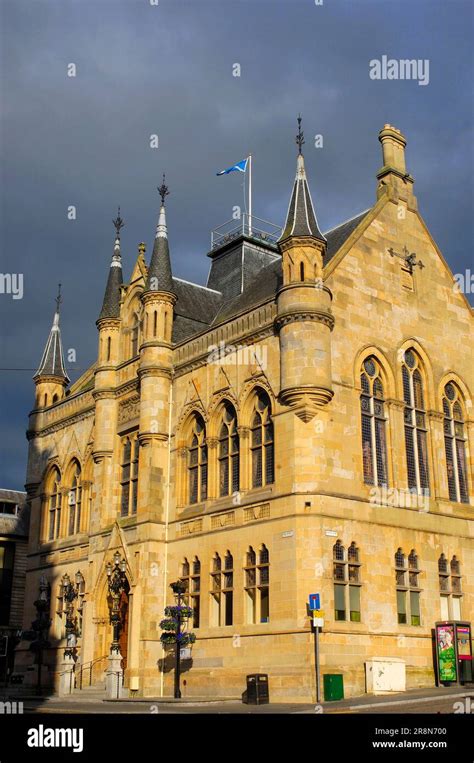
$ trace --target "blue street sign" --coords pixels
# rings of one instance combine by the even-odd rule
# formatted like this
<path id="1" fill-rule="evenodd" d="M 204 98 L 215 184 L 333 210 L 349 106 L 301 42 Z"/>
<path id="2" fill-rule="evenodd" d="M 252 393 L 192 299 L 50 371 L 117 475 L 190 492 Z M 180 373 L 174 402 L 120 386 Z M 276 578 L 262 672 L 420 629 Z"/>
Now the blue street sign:
<path id="1" fill-rule="evenodd" d="M 319 610 L 321 609 L 320 600 L 320 595 L 319 593 L 309 594 L 309 609 L 312 610 Z"/>

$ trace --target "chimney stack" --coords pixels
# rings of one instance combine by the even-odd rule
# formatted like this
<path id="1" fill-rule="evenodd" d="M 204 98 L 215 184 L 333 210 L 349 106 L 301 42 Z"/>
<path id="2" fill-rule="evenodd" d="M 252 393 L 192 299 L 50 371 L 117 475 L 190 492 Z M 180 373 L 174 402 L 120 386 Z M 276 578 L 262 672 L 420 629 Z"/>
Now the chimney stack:
<path id="1" fill-rule="evenodd" d="M 407 172 L 405 160 L 405 148 L 407 144 L 406 138 L 399 129 L 389 124 L 385 124 L 378 137 L 382 147 L 383 165 L 377 174 L 378 184 L 377 199 L 388 191 L 394 201 L 401 199 L 405 200 L 411 208 L 416 208 L 416 200 L 413 194 L 413 177 Z"/>

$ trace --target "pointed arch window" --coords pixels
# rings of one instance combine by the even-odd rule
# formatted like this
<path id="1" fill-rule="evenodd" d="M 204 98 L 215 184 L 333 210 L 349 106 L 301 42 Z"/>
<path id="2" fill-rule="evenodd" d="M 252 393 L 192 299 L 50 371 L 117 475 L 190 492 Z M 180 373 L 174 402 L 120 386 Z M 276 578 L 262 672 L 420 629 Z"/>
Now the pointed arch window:
<path id="1" fill-rule="evenodd" d="M 465 441 L 464 418 L 460 391 L 453 383 L 449 383 L 445 386 L 443 400 L 444 426 L 444 433 L 447 473 L 449 493 L 450 500 L 458 502 L 469 503 L 469 498 L 467 482 L 467 472 L 465 448 Z"/>
<path id="2" fill-rule="evenodd" d="M 254 406 L 254 412 L 252 420 L 251 433 L 252 473 L 252 487 L 259 487 L 274 483 L 274 433 L 273 424 L 271 416 L 271 406 L 269 396 L 264 391 L 259 391 L 255 397 Z"/>
<path id="3" fill-rule="evenodd" d="M 76 462 L 75 463 L 71 486 L 68 495 L 68 506 L 69 510 L 68 529 L 68 534 L 73 535 L 80 532 L 81 518 L 82 496 L 81 471 L 80 465 Z"/>
<path id="4" fill-rule="evenodd" d="M 461 620 L 461 605 L 462 597 L 461 574 L 460 564 L 455 554 L 449 563 L 444 553 L 439 556 L 438 565 L 439 584 L 440 602 L 440 612 L 442 621 L 452 619 L 457 620 Z"/>
<path id="5" fill-rule="evenodd" d="M 212 561 L 211 584 L 211 624 L 217 626 L 228 626 L 233 624 L 233 600 L 234 578 L 233 557 L 229 550 L 227 550 L 223 564 L 220 556 L 216 553 Z"/>
<path id="6" fill-rule="evenodd" d="M 184 584 L 186 588 L 186 592 L 184 598 L 186 604 L 192 607 L 193 611 L 192 622 L 193 628 L 198 628 L 200 624 L 200 587 L 201 565 L 199 560 L 196 556 L 191 565 L 186 557 L 182 564 L 182 569 L 181 580 Z"/>
<path id="7" fill-rule="evenodd" d="M 418 356 L 411 350 L 405 351 L 402 369 L 403 393 L 405 402 L 404 417 L 405 441 L 408 479 L 408 487 L 422 493 L 429 494 L 429 476 L 427 442 L 427 433 L 426 412 L 424 398 L 423 381 Z"/>
<path id="8" fill-rule="evenodd" d="M 334 616 L 337 621 L 343 621 L 348 619 L 353 622 L 360 622 L 361 618 L 360 593 L 361 583 L 359 549 L 353 540 L 346 553 L 345 547 L 339 539 L 333 547 L 333 570 L 334 592 Z"/>
<path id="9" fill-rule="evenodd" d="M 419 626 L 421 625 L 419 577 L 421 573 L 419 566 L 418 556 L 413 548 L 408 557 L 408 566 L 405 554 L 401 548 L 398 548 L 395 557 L 395 570 L 396 586 L 397 608 L 397 616 L 399 624 L 410 624 L 413 626 Z"/>
<path id="10" fill-rule="evenodd" d="M 137 510 L 138 474 L 139 456 L 137 431 L 123 438 L 121 445 L 122 449 L 121 462 L 120 491 L 121 495 L 120 504 L 120 512 L 122 517 L 136 514 Z"/>
<path id="11" fill-rule="evenodd" d="M 269 602 L 269 587 L 270 565 L 268 548 L 263 543 L 258 553 L 250 546 L 246 555 L 246 564 L 244 568 L 245 582 L 246 614 L 247 623 L 268 623 L 270 611 Z"/>
<path id="12" fill-rule="evenodd" d="M 237 431 L 237 418 L 234 407 L 229 403 L 226 403 L 222 415 L 222 421 L 219 433 L 219 496 L 225 496 L 230 495 L 239 490 L 239 474 L 240 470 L 239 459 L 239 437 Z"/>
<path id="13" fill-rule="evenodd" d="M 366 359 L 361 370 L 361 395 L 360 399 L 361 409 L 362 450 L 364 482 L 369 485 L 386 486 L 388 482 L 387 461 L 386 424 L 384 394 L 380 365 L 374 356 Z"/>
<path id="14" fill-rule="evenodd" d="M 207 499 L 208 458 L 206 439 L 206 433 L 204 421 L 200 415 L 196 415 L 194 419 L 190 445 L 188 451 L 188 468 L 189 490 L 189 503 L 193 504 L 198 503 Z"/>
<path id="15" fill-rule="evenodd" d="M 58 538 L 60 533 L 61 511 L 61 478 L 59 470 L 55 469 L 51 479 L 51 490 L 49 498 L 48 536 L 48 540 L 54 540 Z"/>

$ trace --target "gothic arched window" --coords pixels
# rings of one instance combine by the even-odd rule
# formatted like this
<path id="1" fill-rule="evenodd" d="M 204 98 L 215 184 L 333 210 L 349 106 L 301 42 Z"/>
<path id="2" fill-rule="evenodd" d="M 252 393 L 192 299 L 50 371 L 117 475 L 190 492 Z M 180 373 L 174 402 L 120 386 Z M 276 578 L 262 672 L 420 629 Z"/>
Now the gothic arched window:
<path id="1" fill-rule="evenodd" d="M 467 473 L 465 449 L 464 417 L 461 402 L 461 396 L 457 387 L 453 383 L 449 383 L 445 386 L 443 399 L 444 425 L 444 434 L 447 472 L 449 493 L 450 500 L 458 502 L 469 503 L 467 480 Z"/>
<path id="2" fill-rule="evenodd" d="M 69 520 L 68 523 L 68 535 L 74 535 L 80 531 L 81 517 L 82 494 L 81 475 L 80 465 L 75 461 L 71 487 L 68 493 Z"/>
<path id="3" fill-rule="evenodd" d="M 429 480 L 426 413 L 423 388 L 423 381 L 418 357 L 411 349 L 404 353 L 402 369 L 403 391 L 405 405 L 404 416 L 405 441 L 408 479 L 408 487 L 415 489 L 419 492 L 423 491 L 429 494 Z"/>
<path id="4" fill-rule="evenodd" d="M 189 503 L 196 503 L 206 500 L 207 496 L 207 485 L 208 465 L 206 435 L 204 420 L 201 416 L 195 415 L 191 437 L 191 441 L 188 452 L 189 497 Z"/>
<path id="5" fill-rule="evenodd" d="M 48 512 L 49 512 L 48 521 L 48 540 L 53 540 L 59 537 L 60 531 L 61 509 L 61 477 L 58 469 L 55 469 L 50 479 L 50 490 Z"/>
<path id="6" fill-rule="evenodd" d="M 121 516 L 127 516 L 137 514 L 138 473 L 139 459 L 139 448 L 137 431 L 126 436 L 122 440 L 121 463 L 121 470 L 120 481 L 121 489 L 120 510 Z"/>
<path id="7" fill-rule="evenodd" d="M 365 359 L 361 372 L 361 390 L 362 448 L 364 482 L 367 484 L 380 486 L 388 484 L 387 469 L 386 424 L 384 405 L 384 391 L 382 382 L 380 365 L 374 357 Z"/>
<path id="8" fill-rule="evenodd" d="M 219 495 L 222 496 L 230 495 L 239 490 L 239 437 L 237 431 L 237 418 L 234 407 L 229 403 L 226 403 L 223 410 L 222 417 L 222 421 L 219 433 Z"/>
<path id="9" fill-rule="evenodd" d="M 259 391 L 255 397 L 251 431 L 252 475 L 252 487 L 260 487 L 274 482 L 274 434 L 273 425 L 271 417 L 271 408 L 269 396 L 264 391 Z"/>

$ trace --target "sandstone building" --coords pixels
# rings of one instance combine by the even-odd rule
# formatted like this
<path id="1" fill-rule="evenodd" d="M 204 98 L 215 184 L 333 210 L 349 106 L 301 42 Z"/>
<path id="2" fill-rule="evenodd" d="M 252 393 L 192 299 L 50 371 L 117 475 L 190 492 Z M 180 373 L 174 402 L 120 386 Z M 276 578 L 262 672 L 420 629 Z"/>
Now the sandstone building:
<path id="1" fill-rule="evenodd" d="M 248 673 L 268 673 L 272 700 L 312 701 L 315 696 L 313 639 L 307 609 L 308 593 L 320 592 L 325 623 L 321 638 L 321 673 L 343 673 L 346 695 L 366 691 L 365 663 L 375 658 L 395 658 L 405 663 L 407 687 L 434 685 L 432 630 L 437 619 L 471 619 L 474 609 L 474 524 L 472 311 L 420 215 L 405 161 L 406 138 L 395 128 L 386 124 L 379 134 L 383 157 L 373 207 L 323 234 L 316 218 L 300 144 L 287 218 L 278 236 L 248 218 L 235 230 L 214 238 L 206 287 L 173 277 L 165 212 L 165 185 L 150 264 L 141 243 L 129 282 L 123 282 L 120 243 L 120 216 L 102 309 L 97 320 L 99 339 L 97 362 L 71 387 L 63 363 L 58 310 L 36 378 L 36 402 L 30 415 L 27 490 L 31 516 L 25 627 L 29 627 L 41 576 L 51 584 L 51 647 L 47 655 L 51 680 L 59 669 L 66 641 L 62 579 L 80 572 L 84 580 L 75 602 L 78 626 L 76 673 L 81 665 L 92 666 L 93 680 L 101 680 L 111 642 L 106 565 L 117 551 L 124 564 L 128 590 L 123 594 L 121 644 L 126 686 L 146 697 L 172 693 L 172 679 L 160 641 L 162 612 L 171 599 L 169 584 L 178 578 L 186 580 L 197 639 L 183 675 L 187 695 L 240 696 Z M 32 658 L 25 648 L 21 656 L 25 667 Z"/>

